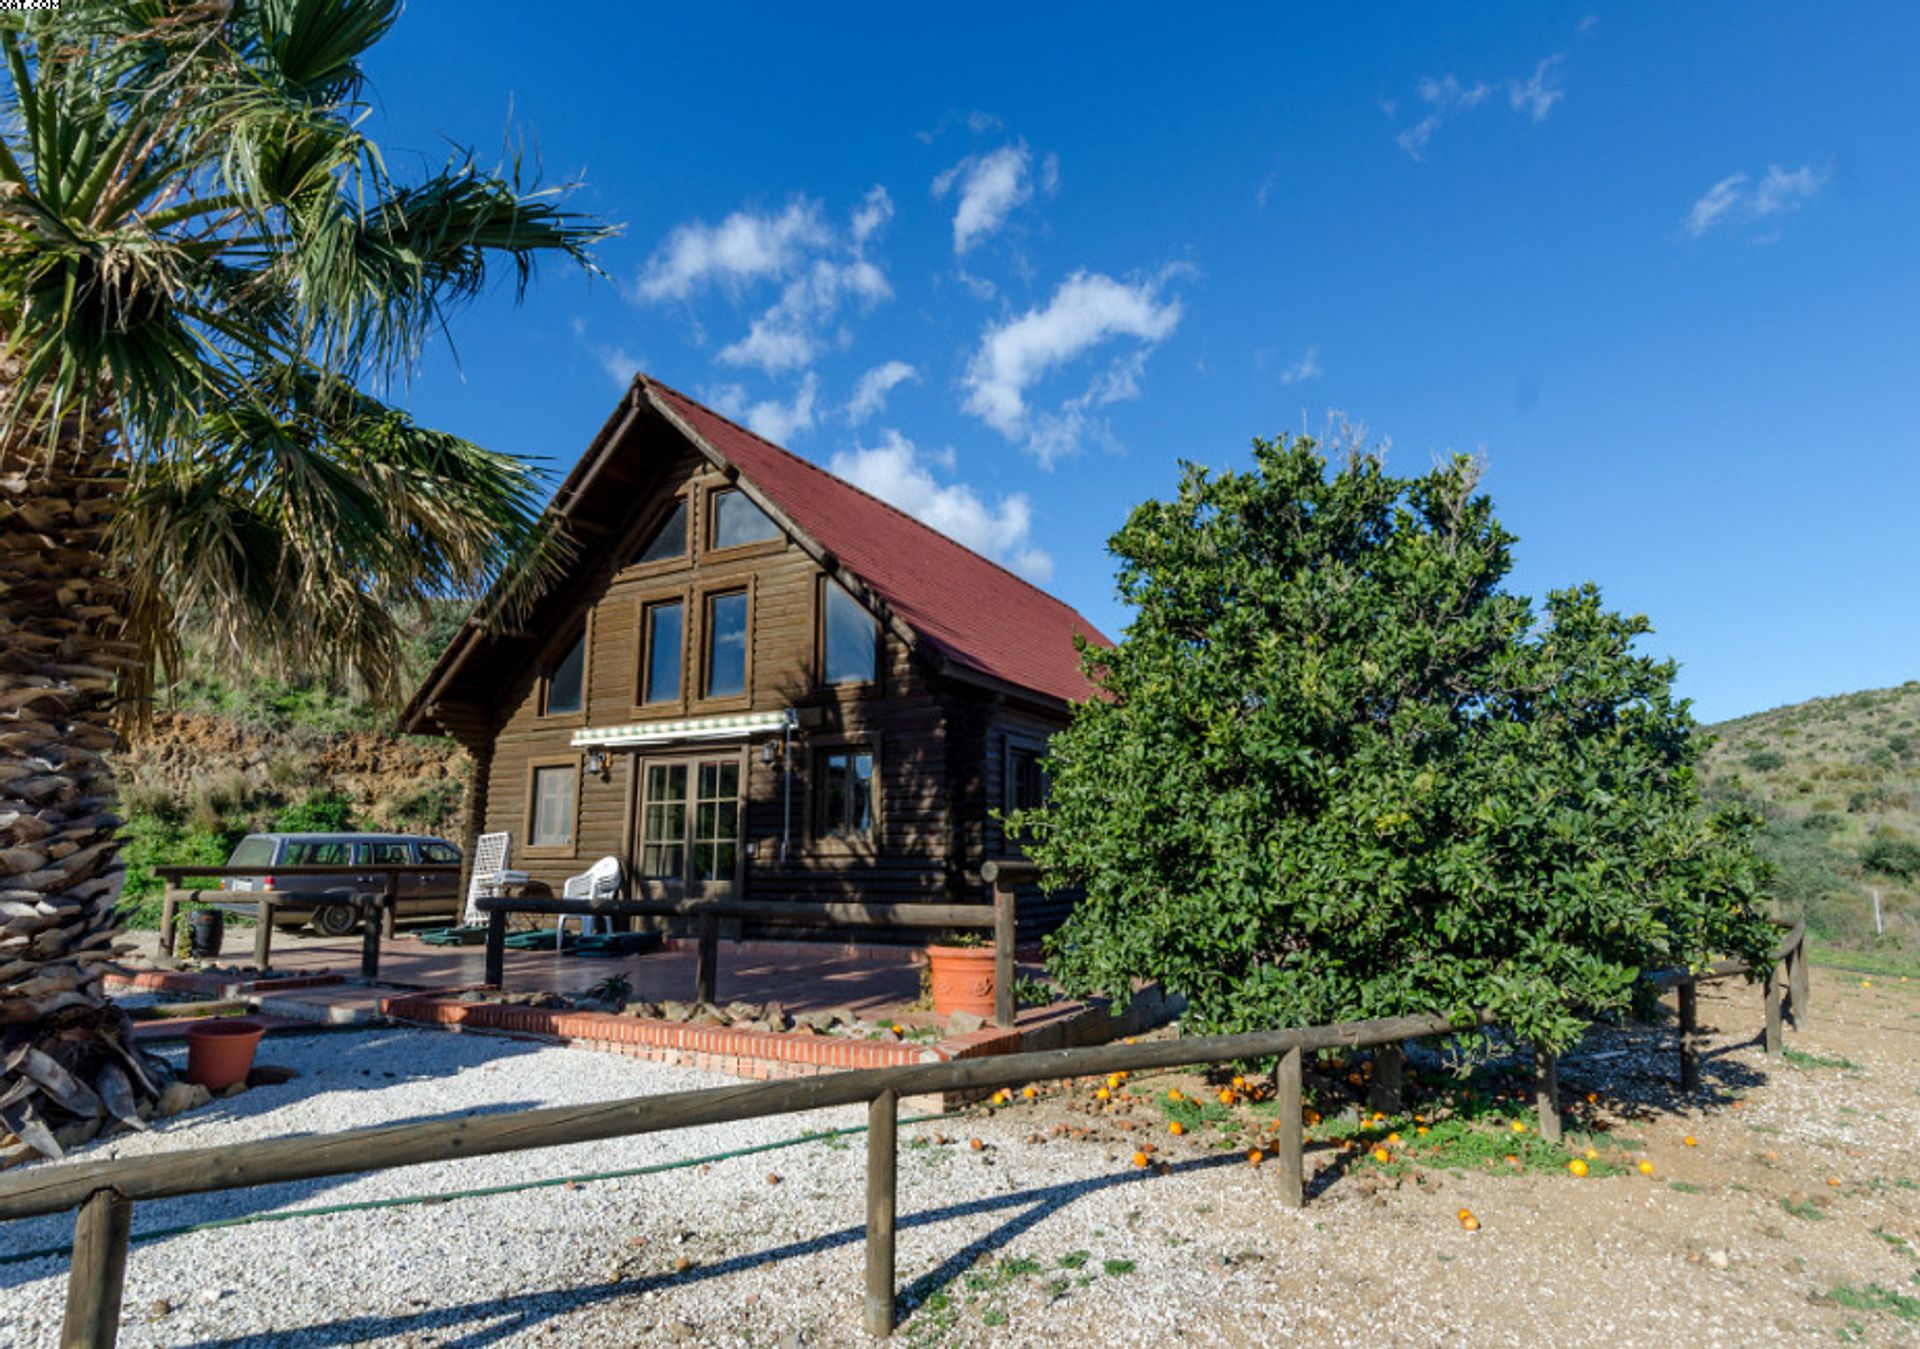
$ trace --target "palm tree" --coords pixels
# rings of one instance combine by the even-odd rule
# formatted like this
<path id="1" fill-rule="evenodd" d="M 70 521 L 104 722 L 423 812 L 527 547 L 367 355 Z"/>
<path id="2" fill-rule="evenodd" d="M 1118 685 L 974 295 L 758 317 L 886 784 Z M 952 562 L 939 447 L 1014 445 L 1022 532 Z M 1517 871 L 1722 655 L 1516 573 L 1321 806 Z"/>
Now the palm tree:
<path id="1" fill-rule="evenodd" d="M 463 154 L 402 180 L 366 134 L 361 59 L 396 19 L 399 0 L 89 0 L 53 12 L 1 16 L 0 147 L 0 1131 L 43 1153 L 137 1111 L 165 1082 L 159 1067 L 130 1047 L 125 1020 L 102 995 L 102 973 L 114 956 L 120 882 L 111 760 L 123 732 L 143 723 L 156 677 L 174 668 L 181 616 L 210 617 L 229 655 L 297 650 L 300 664 L 391 692 L 398 675 L 398 615 L 428 596 L 476 593 L 501 575 L 538 580 L 550 567 L 533 476 L 521 463 L 417 424 L 384 401 L 454 309 L 508 264 L 520 292 L 542 253 L 593 268 L 587 249 L 608 231 L 523 181 L 518 159 L 491 173 Z"/>

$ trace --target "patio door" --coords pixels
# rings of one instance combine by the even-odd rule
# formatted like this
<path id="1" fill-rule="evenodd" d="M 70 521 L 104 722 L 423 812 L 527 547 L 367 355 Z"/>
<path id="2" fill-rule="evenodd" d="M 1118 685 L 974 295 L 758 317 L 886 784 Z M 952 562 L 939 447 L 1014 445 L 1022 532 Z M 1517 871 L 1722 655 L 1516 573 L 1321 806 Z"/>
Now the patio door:
<path id="1" fill-rule="evenodd" d="M 643 784 L 637 874 L 651 892 L 666 898 L 729 898 L 737 894 L 741 862 L 740 835 L 744 778 L 742 754 L 736 751 L 722 755 L 644 759 L 642 766 Z"/>

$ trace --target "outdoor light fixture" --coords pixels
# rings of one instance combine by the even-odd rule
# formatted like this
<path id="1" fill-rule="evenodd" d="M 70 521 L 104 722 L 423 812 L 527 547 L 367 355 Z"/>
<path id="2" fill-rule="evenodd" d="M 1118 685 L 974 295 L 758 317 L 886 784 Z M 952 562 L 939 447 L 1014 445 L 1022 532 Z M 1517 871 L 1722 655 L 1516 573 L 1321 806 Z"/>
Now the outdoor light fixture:
<path id="1" fill-rule="evenodd" d="M 776 741 L 768 740 L 762 743 L 761 759 L 764 764 L 771 765 L 776 761 L 778 751 Z"/>
<path id="2" fill-rule="evenodd" d="M 597 776 L 603 775 L 607 768 L 607 761 L 602 751 L 598 749 L 590 749 L 586 755 L 585 768 L 588 773 Z"/>

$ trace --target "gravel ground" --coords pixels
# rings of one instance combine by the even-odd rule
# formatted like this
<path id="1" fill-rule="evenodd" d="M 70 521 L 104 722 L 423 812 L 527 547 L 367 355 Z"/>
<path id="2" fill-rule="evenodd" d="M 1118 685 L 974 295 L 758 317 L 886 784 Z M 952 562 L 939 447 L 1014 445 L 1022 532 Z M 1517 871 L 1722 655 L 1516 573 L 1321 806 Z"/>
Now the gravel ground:
<path id="1" fill-rule="evenodd" d="M 1707 1063 L 1708 1084 L 1746 1095 L 1741 1107 L 1671 1099 L 1672 1043 L 1655 1032 L 1597 1034 L 1566 1066 L 1569 1091 L 1603 1090 L 1657 1169 L 1654 1178 L 1432 1173 L 1394 1187 L 1331 1172 L 1302 1212 L 1273 1203 L 1273 1176 L 1195 1138 L 1162 1142 L 1167 1175 L 1133 1170 L 1127 1134 L 1074 1143 L 1050 1136 L 1053 1123 L 1089 1124 L 1080 1097 L 901 1129 L 899 1258 L 906 1344 L 1094 1344 L 1317 1342 L 1354 1336 L 1405 1344 L 1728 1344 L 1816 1337 L 1912 1344 L 1920 1330 L 1920 1175 L 1911 1150 L 1920 1125 L 1920 993 L 1816 973 L 1817 1025 L 1788 1039 L 1809 1060 L 1770 1066 L 1746 1041 L 1757 1025 L 1756 993 L 1703 994 L 1702 1021 L 1728 1030 Z M 632 1179 L 173 1237 L 133 1247 L 122 1345 L 841 1344 L 860 1341 L 864 1141 L 857 1136 Z M 268 1040 L 262 1055 L 303 1075 L 87 1151 L 90 1157 L 216 1144 L 266 1135 L 688 1088 L 723 1081 L 694 1071 L 498 1038 L 407 1030 Z M 212 1217 L 495 1184 L 691 1157 L 863 1120 L 864 1111 L 845 1110 L 137 1207 L 135 1231 Z M 0 1266 L 0 1344 L 53 1344 L 64 1291 L 64 1259 Z M 72 1232 L 66 1218 L 8 1226 L 0 1250 L 59 1244 Z M 1888 1293 L 1863 1308 L 1831 1295 L 1847 1288 Z M 1465 1205 L 1483 1224 L 1468 1234 L 1453 1217 Z"/>

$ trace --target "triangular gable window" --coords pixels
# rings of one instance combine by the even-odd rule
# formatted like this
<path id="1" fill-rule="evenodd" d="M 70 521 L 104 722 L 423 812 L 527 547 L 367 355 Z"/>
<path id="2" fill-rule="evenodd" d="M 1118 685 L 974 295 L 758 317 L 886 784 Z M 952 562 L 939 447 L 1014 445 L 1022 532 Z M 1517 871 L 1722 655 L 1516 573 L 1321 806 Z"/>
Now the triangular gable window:
<path id="1" fill-rule="evenodd" d="M 687 502 L 683 496 L 657 529 L 651 539 L 635 560 L 634 566 L 683 558 L 687 551 Z"/>

